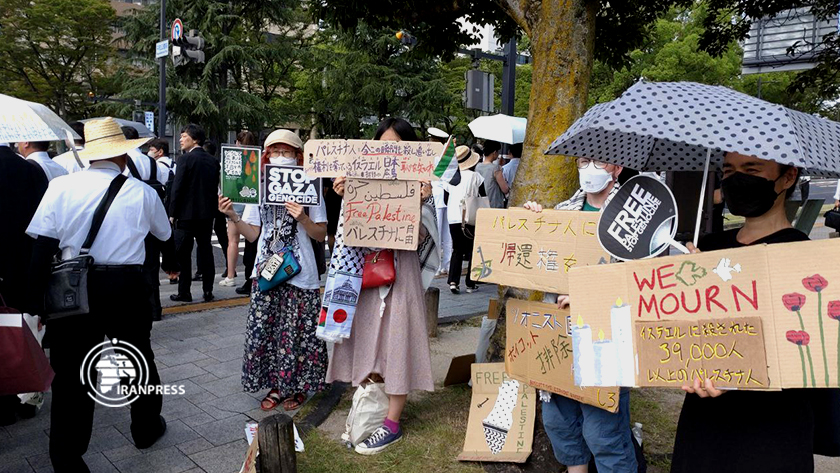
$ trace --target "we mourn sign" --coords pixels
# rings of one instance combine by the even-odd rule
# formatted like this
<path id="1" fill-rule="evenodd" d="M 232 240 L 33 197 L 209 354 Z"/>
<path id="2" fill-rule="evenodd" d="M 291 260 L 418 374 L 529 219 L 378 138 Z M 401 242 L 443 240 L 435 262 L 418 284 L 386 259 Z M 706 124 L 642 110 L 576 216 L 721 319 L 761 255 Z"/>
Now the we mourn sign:
<path id="1" fill-rule="evenodd" d="M 308 140 L 304 146 L 304 170 L 309 177 L 340 177 L 372 179 L 409 180 L 427 180 L 436 179 L 433 174 L 436 160 L 443 152 L 443 144 L 434 142 L 425 142 L 358 140 Z"/>
<path id="2" fill-rule="evenodd" d="M 575 321 L 572 332 L 578 332 L 578 345 L 573 347 L 582 379 L 576 379 L 577 385 L 667 386 L 680 387 L 698 377 L 713 379 L 717 385 L 751 389 L 840 386 L 840 364 L 837 359 L 840 339 L 840 241 L 826 240 L 756 246 L 628 262 L 622 264 L 574 268 L 570 272 L 570 293 Z M 610 365 L 615 357 L 619 360 L 614 372 Z M 623 364 L 628 356 L 632 359 L 632 367 Z"/>

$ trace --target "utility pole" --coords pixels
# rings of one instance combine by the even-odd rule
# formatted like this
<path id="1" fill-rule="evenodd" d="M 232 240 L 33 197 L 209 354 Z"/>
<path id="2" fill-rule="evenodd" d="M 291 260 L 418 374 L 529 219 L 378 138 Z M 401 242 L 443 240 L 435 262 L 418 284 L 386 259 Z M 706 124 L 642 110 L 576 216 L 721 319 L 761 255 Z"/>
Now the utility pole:
<path id="1" fill-rule="evenodd" d="M 511 38 L 505 47 L 505 58 L 503 64 L 501 108 L 502 113 L 510 116 L 514 116 L 515 86 L 515 78 L 517 58 L 518 56 L 516 48 L 516 38 Z"/>
<path id="2" fill-rule="evenodd" d="M 166 133 L 166 64 L 167 56 L 159 58 L 159 101 L 158 138 L 165 139 Z M 167 38 L 166 31 L 166 0 L 160 0 L 160 40 L 163 41 Z"/>

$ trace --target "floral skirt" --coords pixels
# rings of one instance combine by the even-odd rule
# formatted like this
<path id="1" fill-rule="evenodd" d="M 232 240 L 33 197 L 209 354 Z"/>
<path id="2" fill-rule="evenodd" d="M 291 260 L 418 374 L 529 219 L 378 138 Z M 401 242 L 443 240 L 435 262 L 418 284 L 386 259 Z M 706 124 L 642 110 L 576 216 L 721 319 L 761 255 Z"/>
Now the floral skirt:
<path id="1" fill-rule="evenodd" d="M 325 342 L 316 338 L 316 330 L 320 308 L 320 292 L 316 289 L 301 289 L 290 284 L 282 284 L 266 292 L 261 292 L 254 281 L 247 323 L 242 382 L 244 389 L 250 393 L 266 389 L 277 389 L 281 398 L 290 397 L 294 394 L 316 392 L 324 389 L 328 357 Z"/>

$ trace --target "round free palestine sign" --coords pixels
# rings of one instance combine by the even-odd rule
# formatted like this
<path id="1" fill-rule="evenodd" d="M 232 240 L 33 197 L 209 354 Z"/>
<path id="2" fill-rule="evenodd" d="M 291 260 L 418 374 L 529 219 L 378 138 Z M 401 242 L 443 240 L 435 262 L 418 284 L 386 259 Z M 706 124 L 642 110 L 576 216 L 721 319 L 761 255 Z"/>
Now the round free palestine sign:
<path id="1" fill-rule="evenodd" d="M 619 190 L 602 212 L 598 225 L 597 235 L 600 243 L 604 250 L 614 257 L 621 260 L 635 260 L 655 256 L 666 250 L 672 241 L 677 229 L 677 208 L 674 196 L 669 188 L 657 179 L 640 175 L 628 180 Z"/>

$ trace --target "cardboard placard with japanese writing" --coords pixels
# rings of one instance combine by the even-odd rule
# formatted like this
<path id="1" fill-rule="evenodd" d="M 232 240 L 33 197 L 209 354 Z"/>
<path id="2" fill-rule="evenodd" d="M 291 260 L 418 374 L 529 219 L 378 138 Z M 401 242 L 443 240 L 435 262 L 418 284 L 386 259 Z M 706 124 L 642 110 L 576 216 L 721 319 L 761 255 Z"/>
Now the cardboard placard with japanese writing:
<path id="1" fill-rule="evenodd" d="M 308 140 L 304 146 L 304 168 L 308 176 L 317 177 L 341 177 L 371 179 L 414 180 L 429 180 L 436 179 L 433 174 L 436 162 L 443 151 L 443 144 L 434 142 L 423 142 L 327 139 L 325 140 Z"/>
<path id="2" fill-rule="evenodd" d="M 537 395 L 533 388 L 507 376 L 503 363 L 475 363 L 471 366 L 472 392 L 468 424 L 463 450 L 457 459 L 463 461 L 504 462 L 524 463 L 531 454 L 533 440 Z"/>
<path id="3" fill-rule="evenodd" d="M 265 204 L 281 205 L 287 202 L 293 202 L 305 206 L 319 206 L 322 198 L 322 184 L 320 178 L 309 178 L 303 171 L 303 167 L 275 165 L 267 164 L 265 168 L 266 179 L 264 181 L 265 188 L 263 193 Z"/>
<path id="4" fill-rule="evenodd" d="M 637 321 L 686 321 L 694 324 L 711 320 L 732 321 L 746 317 L 759 317 L 767 368 L 767 382 L 754 373 L 762 362 L 757 350 L 744 355 L 744 368 L 754 370 L 747 383 L 739 382 L 739 389 L 766 389 L 840 386 L 840 365 L 837 360 L 840 341 L 840 266 L 836 263 L 840 257 L 840 240 L 822 240 L 769 245 L 761 245 L 628 262 L 618 265 L 576 268 L 570 272 L 570 292 L 573 314 L 582 330 L 586 327 L 592 340 L 572 348 L 581 350 L 585 377 L 579 385 L 599 385 L 595 375 L 599 361 L 593 348 L 595 340 L 612 341 L 621 361 L 631 358 L 635 364 L 639 351 L 633 328 Z M 648 382 L 637 370 L 633 381 L 622 364 L 617 377 L 621 386 L 646 386 Z M 679 371 L 675 376 L 685 376 L 687 385 L 691 371 Z M 667 383 L 678 388 L 682 383 Z M 602 382 L 615 384 L 611 378 Z M 721 378 L 720 383 L 732 382 Z"/>
<path id="5" fill-rule="evenodd" d="M 261 149 L 255 147 L 222 145 L 221 152 L 222 163 L 221 168 L 221 196 L 228 197 L 233 203 L 252 204 L 260 204 L 260 171 Z"/>
<path id="6" fill-rule="evenodd" d="M 574 381 L 571 322 L 569 309 L 559 309 L 557 305 L 513 299 L 508 299 L 506 307 L 506 331 L 505 368 L 509 376 L 533 387 L 558 394 L 615 413 L 618 408 L 618 388 L 585 388 L 576 386 Z"/>
<path id="7" fill-rule="evenodd" d="M 735 317 L 723 319 L 649 321 L 636 321 L 634 325 L 639 367 L 639 386 L 681 386 L 689 380 L 711 378 L 717 387 L 743 388 L 758 384 L 769 385 L 763 331 L 760 317 Z"/>
<path id="8" fill-rule="evenodd" d="M 356 179 L 348 179 L 345 187 L 344 204 L 344 242 L 350 246 L 412 250 L 417 248 L 421 220 L 420 199 L 420 185 L 418 181 L 404 181 Z"/>
<path id="9" fill-rule="evenodd" d="M 600 246 L 596 234 L 599 212 L 547 210 L 537 213 L 521 208 L 505 209 L 479 209 L 477 217 L 471 273 L 473 281 L 490 282 L 516 287 L 563 294 L 568 294 L 568 273 L 571 268 L 582 265 L 601 264 L 609 262 L 609 256 Z"/>

